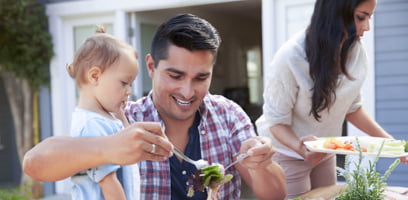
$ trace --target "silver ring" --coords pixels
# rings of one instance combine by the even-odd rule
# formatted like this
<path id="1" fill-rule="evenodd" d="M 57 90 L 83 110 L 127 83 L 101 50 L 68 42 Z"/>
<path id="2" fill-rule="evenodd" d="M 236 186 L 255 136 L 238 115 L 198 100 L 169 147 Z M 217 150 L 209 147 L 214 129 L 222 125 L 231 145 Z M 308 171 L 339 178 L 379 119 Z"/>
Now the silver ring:
<path id="1" fill-rule="evenodd" d="M 154 144 L 152 144 L 152 150 L 149 152 L 154 154 L 156 150 L 156 145 Z"/>

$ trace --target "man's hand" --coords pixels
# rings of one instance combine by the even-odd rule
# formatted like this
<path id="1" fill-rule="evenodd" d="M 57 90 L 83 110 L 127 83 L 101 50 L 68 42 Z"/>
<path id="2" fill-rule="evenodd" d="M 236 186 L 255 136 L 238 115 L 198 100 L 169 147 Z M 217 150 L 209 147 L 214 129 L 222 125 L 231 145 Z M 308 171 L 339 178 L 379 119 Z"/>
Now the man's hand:
<path id="1" fill-rule="evenodd" d="M 282 169 L 277 163 L 272 160 L 272 157 L 275 152 L 274 148 L 273 148 L 271 139 L 264 137 L 260 136 L 256 136 L 247 140 L 242 143 L 241 149 L 241 153 L 246 153 L 250 156 L 241 161 L 237 166 L 237 168 L 241 177 L 252 190 L 258 199 L 266 199 L 271 200 L 280 199 L 284 199 L 286 193 L 286 189 L 285 178 L 284 173 Z"/>
<path id="2" fill-rule="evenodd" d="M 113 163 L 123 165 L 133 164 L 143 160 L 162 161 L 168 159 L 168 157 L 172 156 L 172 150 L 173 146 L 162 131 L 160 123 L 154 122 L 136 122 L 117 133 L 106 137 L 111 137 L 106 142 L 106 146 L 101 146 L 100 149 L 103 153 L 104 158 L 109 163 Z"/>
<path id="3" fill-rule="evenodd" d="M 171 151 L 173 147 L 162 131 L 160 123 L 154 122 L 139 122 L 131 125 L 119 132 L 113 135 L 97 137 L 70 137 L 56 136 L 48 138 L 38 144 L 26 153 L 23 160 L 23 169 L 25 173 L 34 179 L 41 181 L 55 181 L 64 179 L 80 171 L 108 163 L 123 165 L 127 165 L 136 163 L 145 160 L 163 161 L 172 155 Z"/>
<path id="4" fill-rule="evenodd" d="M 275 151 L 272 145 L 272 141 L 269 138 L 260 136 L 256 136 L 256 137 L 251 138 L 243 142 L 241 148 L 241 153 L 246 153 L 250 156 L 241 162 L 241 165 L 247 168 L 252 169 L 256 169 L 260 167 L 264 167 L 270 164 L 271 164 L 272 160 L 271 161 L 272 156 L 275 152 Z"/>

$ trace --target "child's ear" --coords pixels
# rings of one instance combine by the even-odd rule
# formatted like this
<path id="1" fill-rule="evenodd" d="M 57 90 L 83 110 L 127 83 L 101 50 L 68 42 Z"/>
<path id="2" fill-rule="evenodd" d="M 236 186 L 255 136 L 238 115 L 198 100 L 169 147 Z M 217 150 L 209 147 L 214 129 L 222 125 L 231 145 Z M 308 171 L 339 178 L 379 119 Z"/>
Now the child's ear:
<path id="1" fill-rule="evenodd" d="M 98 67 L 94 66 L 92 67 L 88 70 L 87 77 L 88 83 L 93 84 L 97 84 L 100 76 L 102 73 L 101 69 Z"/>

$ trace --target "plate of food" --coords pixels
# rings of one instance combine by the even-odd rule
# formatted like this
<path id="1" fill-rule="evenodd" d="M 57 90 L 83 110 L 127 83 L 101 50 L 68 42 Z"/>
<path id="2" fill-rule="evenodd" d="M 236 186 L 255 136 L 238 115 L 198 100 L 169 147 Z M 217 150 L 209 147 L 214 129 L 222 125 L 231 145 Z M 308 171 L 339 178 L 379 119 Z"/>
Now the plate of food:
<path id="1" fill-rule="evenodd" d="M 368 156 L 377 156 L 383 142 L 384 144 L 378 157 L 391 157 L 389 158 L 397 157 L 408 156 L 408 142 L 403 140 L 395 140 L 383 138 L 366 136 L 348 136 L 344 137 L 321 137 L 314 141 L 305 141 L 304 143 L 310 151 L 318 152 L 339 154 L 348 155 L 359 155 L 358 144 L 359 143 L 363 155 Z"/>

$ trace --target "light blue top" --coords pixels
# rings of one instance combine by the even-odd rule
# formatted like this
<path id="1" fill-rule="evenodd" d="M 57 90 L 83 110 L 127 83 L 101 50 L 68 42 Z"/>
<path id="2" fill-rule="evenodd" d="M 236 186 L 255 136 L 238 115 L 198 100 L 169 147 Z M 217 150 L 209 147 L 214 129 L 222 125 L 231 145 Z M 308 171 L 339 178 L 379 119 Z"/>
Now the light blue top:
<path id="1" fill-rule="evenodd" d="M 73 184 L 71 192 L 73 200 L 102 200 L 104 199 L 101 188 L 98 184 L 106 175 L 116 171 L 118 179 L 122 185 L 127 200 L 134 200 L 134 192 L 132 170 L 131 166 L 122 166 L 114 164 L 106 164 L 104 165 L 85 170 L 71 177 Z M 76 108 L 72 115 L 71 134 L 72 137 L 88 137 L 107 136 L 119 132 L 123 127 L 122 123 L 118 120 L 112 120 L 102 116 L 102 115 L 87 110 Z"/>

